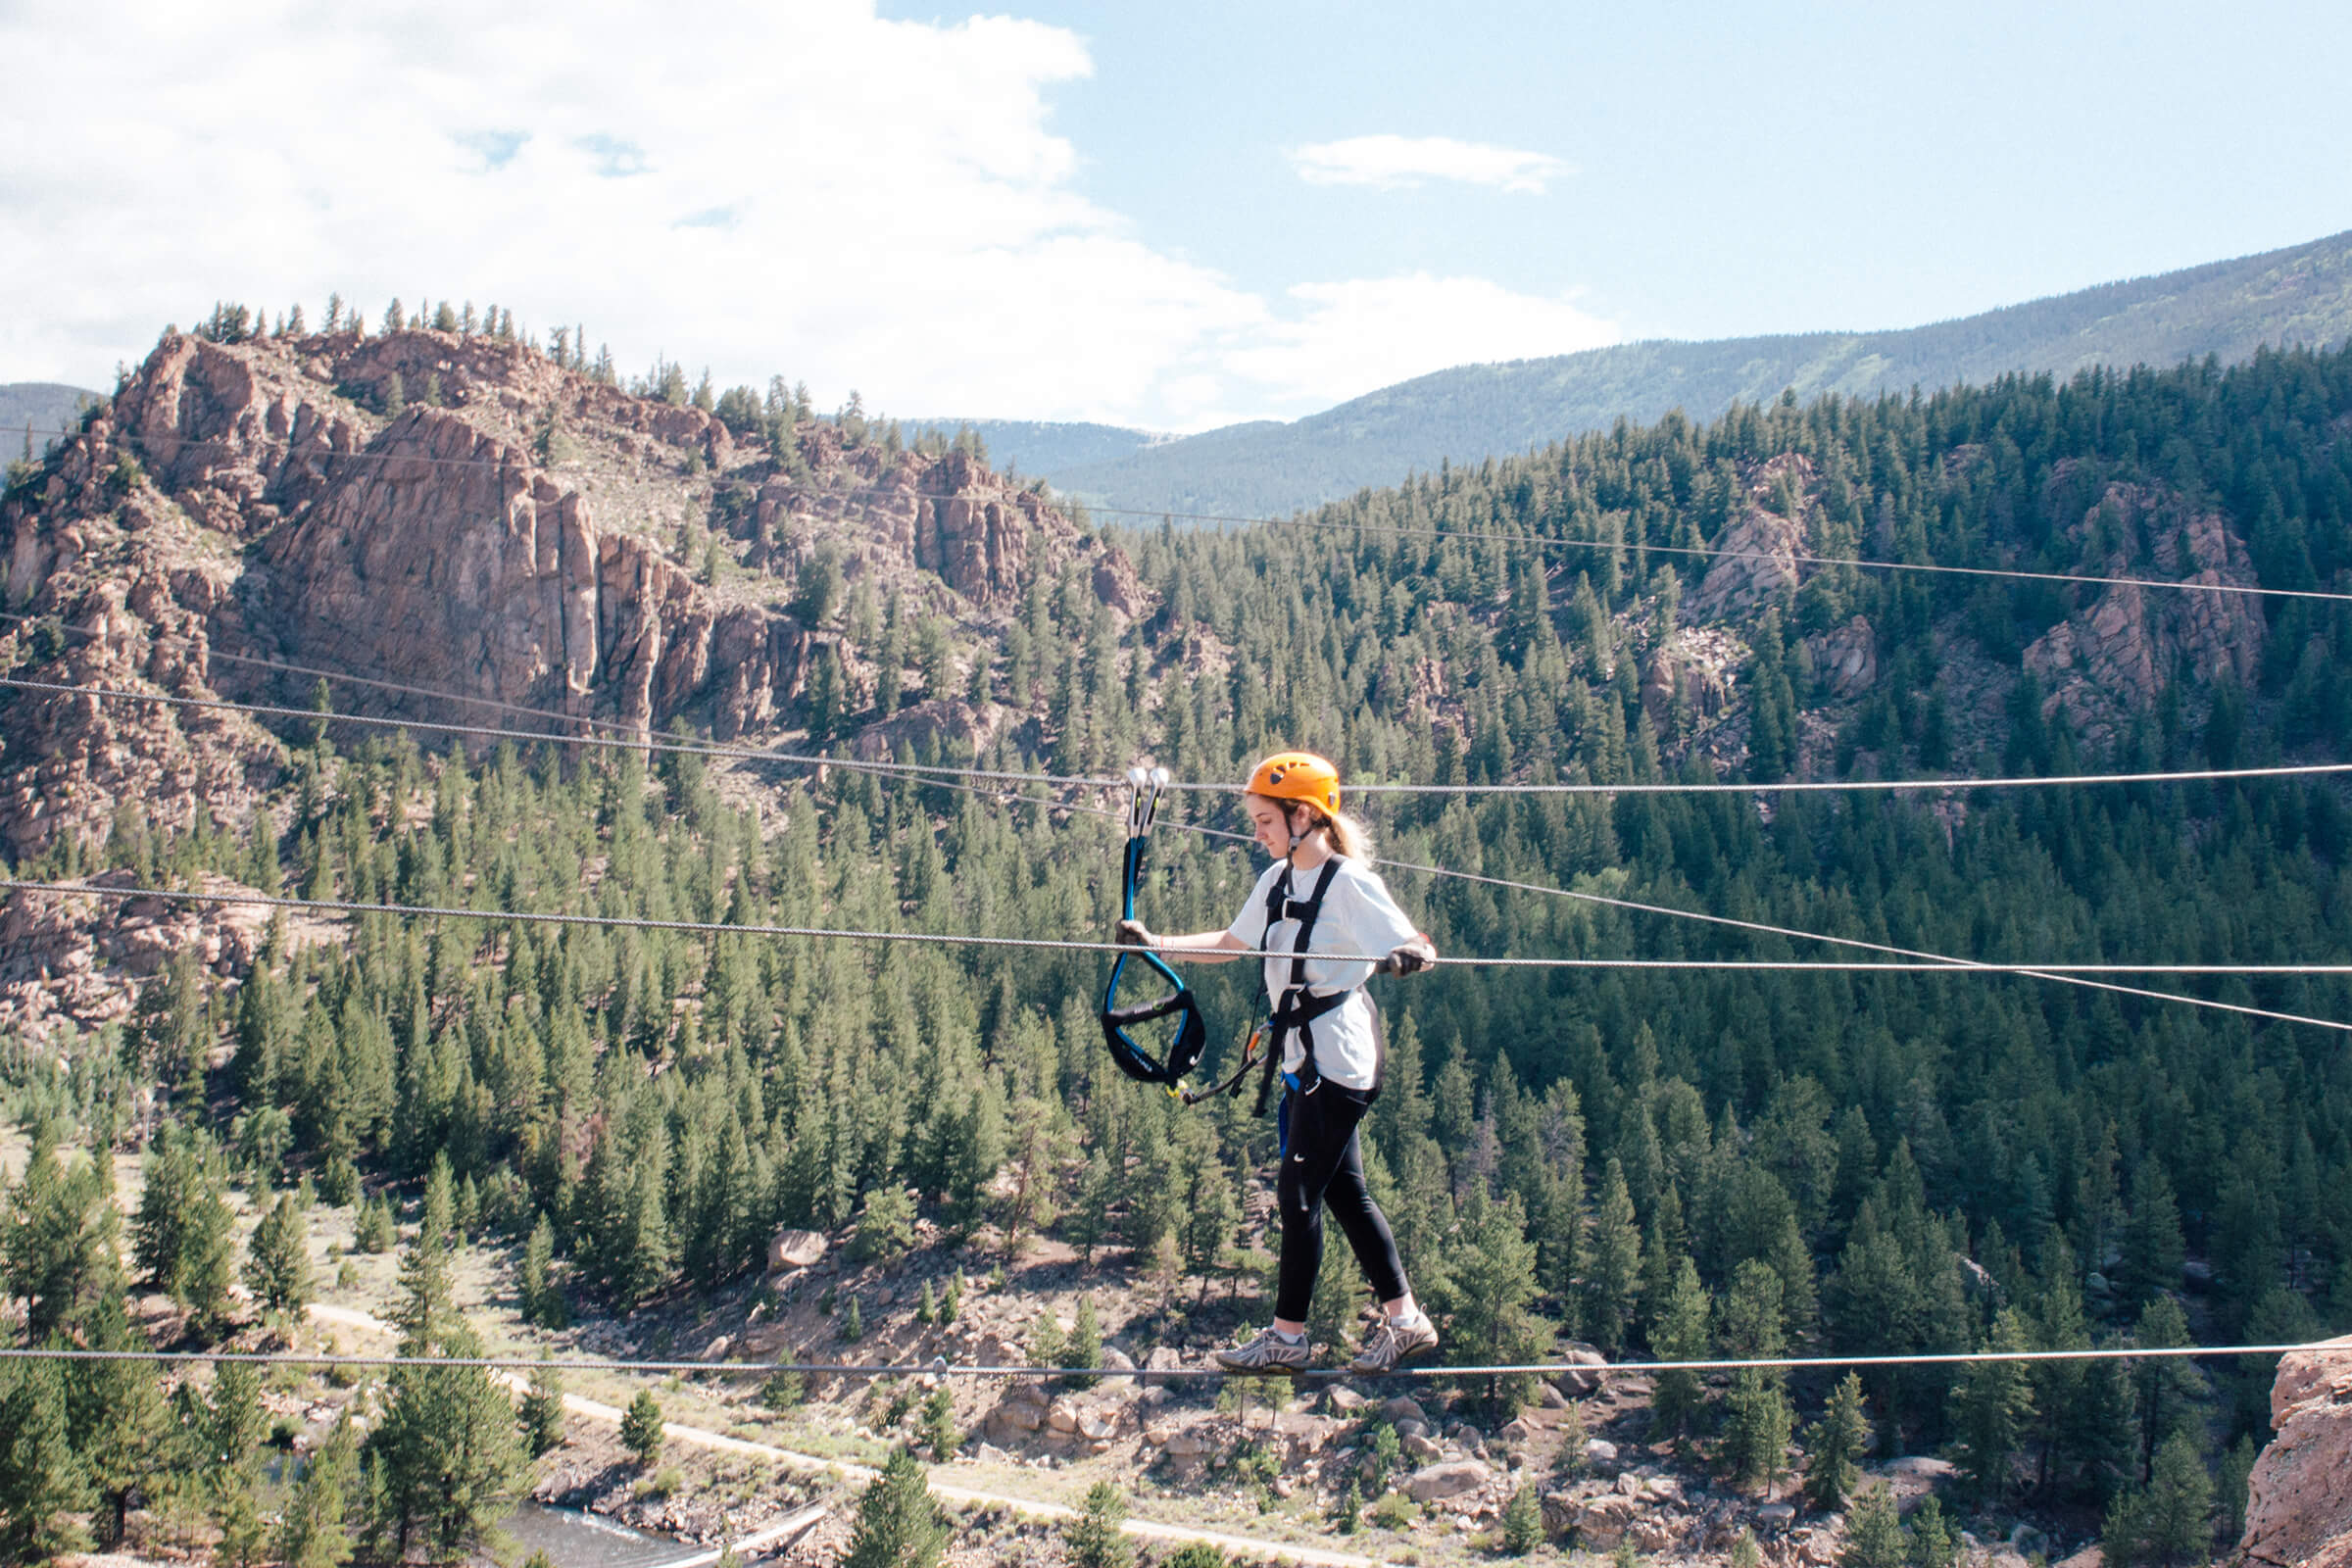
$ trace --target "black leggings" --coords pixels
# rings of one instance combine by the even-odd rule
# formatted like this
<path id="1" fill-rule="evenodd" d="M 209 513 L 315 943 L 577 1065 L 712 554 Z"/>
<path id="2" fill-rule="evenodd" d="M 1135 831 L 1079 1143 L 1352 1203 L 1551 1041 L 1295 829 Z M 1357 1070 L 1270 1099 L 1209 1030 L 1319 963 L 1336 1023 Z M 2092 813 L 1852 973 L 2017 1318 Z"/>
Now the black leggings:
<path id="1" fill-rule="evenodd" d="M 1380 1301 L 1406 1296 L 1408 1288 L 1389 1223 L 1367 1189 L 1356 1128 L 1369 1106 L 1368 1095 L 1324 1081 L 1312 1094 L 1286 1096 L 1287 1145 L 1276 1189 L 1282 1229 L 1275 1316 L 1292 1322 L 1305 1319 L 1323 1252 L 1322 1209 L 1328 1204 Z"/>

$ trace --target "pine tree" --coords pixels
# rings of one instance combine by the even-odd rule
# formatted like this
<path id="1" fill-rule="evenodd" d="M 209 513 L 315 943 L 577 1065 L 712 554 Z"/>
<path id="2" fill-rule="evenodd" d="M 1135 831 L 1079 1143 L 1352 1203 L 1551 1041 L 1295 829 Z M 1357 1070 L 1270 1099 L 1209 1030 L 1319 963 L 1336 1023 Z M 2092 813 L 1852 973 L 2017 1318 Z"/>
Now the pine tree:
<path id="1" fill-rule="evenodd" d="M 422 1221 L 401 1264 L 402 1301 L 395 1314 L 403 1355 L 424 1358 L 396 1366 L 387 1385 L 387 1407 L 364 1446 L 373 1469 L 376 1533 L 390 1535 L 393 1555 L 404 1558 L 419 1535 L 428 1550 L 452 1556 L 480 1543 L 509 1508 L 524 1464 L 513 1400 L 484 1368 L 434 1364 L 434 1358 L 478 1356 L 481 1344 L 455 1308 L 449 1262 L 451 1203 L 447 1164 L 438 1160 L 427 1189 Z"/>
<path id="2" fill-rule="evenodd" d="M 2011 1470 L 2034 1409 L 2031 1380 L 2024 1364 L 2014 1361 L 1972 1362 L 1965 1368 L 1952 1396 L 1953 1423 L 1958 1435 L 1957 1451 L 1959 1468 L 1969 1482 L 1973 1494 L 1986 1503 L 1997 1503 L 2008 1488 Z M 2016 1307 L 2007 1307 L 1996 1316 L 1991 1334 L 1982 1348 L 1993 1351 L 2019 1351 L 2029 1348 L 2022 1316 Z"/>
<path id="3" fill-rule="evenodd" d="M 1787 1395 L 1784 1375 L 1776 1369 L 1748 1368 L 1736 1372 L 1728 1402 L 1722 1452 L 1738 1483 L 1773 1489 L 1786 1469 L 1786 1449 L 1793 1434 L 1794 1415 Z M 1727 1355 L 1739 1359 L 1779 1357 L 1786 1349 L 1782 1311 L 1783 1288 L 1778 1273 L 1764 1262 L 1750 1258 L 1737 1266 L 1719 1319 L 1719 1342 Z"/>
<path id="4" fill-rule="evenodd" d="M 664 1444 L 663 1414 L 661 1404 L 651 1390 L 641 1390 L 624 1412 L 620 1435 L 622 1443 L 635 1458 L 641 1469 L 651 1469 L 659 1460 Z"/>
<path id="5" fill-rule="evenodd" d="M 1623 1347 L 1637 1303 L 1640 1263 L 1640 1235 L 1623 1168 L 1613 1155 L 1604 1168 L 1602 1193 L 1586 1252 L 1584 1324 L 1595 1347 L 1611 1355 Z"/>
<path id="6" fill-rule="evenodd" d="M 2143 1480 L 2152 1479 L 2155 1453 L 2167 1438 L 2191 1428 L 2196 1418 L 2194 1406 L 2206 1394 L 2206 1379 L 2191 1360 L 2168 1357 L 2151 1357 L 2140 1360 L 2133 1374 Z M 2180 1348 L 2190 1344 L 2185 1317 L 2177 1298 L 2160 1295 L 2140 1314 L 2132 1337 L 2138 1346 L 2151 1348 Z"/>
<path id="7" fill-rule="evenodd" d="M 85 1477 L 96 1495 L 95 1528 L 108 1545 L 122 1542 L 132 1496 L 150 1491 L 164 1454 L 167 1421 L 165 1401 L 151 1366 L 130 1360 L 88 1360 L 70 1363 L 65 1372 L 69 1441 Z M 82 1347 L 96 1350 L 147 1350 L 151 1346 L 129 1323 L 121 1295 L 109 1294 L 95 1303 L 82 1323 Z"/>
<path id="8" fill-rule="evenodd" d="M 1850 1372 L 1832 1392 L 1821 1420 L 1808 1429 L 1804 1437 L 1808 1457 L 1804 1491 L 1814 1509 L 1826 1512 L 1839 1510 L 1853 1493 L 1858 1477 L 1858 1461 L 1868 1450 L 1872 1441 L 1859 1375 Z"/>
<path id="9" fill-rule="evenodd" d="M 244 1278 L 255 1298 L 273 1311 L 299 1312 L 309 1303 L 313 1283 L 307 1245 L 306 1215 L 296 1194 L 283 1193 L 250 1237 Z"/>
<path id="10" fill-rule="evenodd" d="M 34 1360 L 20 1363 L 0 1399 L 0 1560 L 33 1563 L 80 1546 L 83 1537 L 71 1516 L 88 1504 L 87 1481 L 74 1453 L 67 1429 L 65 1380 L 58 1360 Z"/>
<path id="11" fill-rule="evenodd" d="M 1103 1363 L 1101 1329 L 1091 1295 L 1082 1295 L 1075 1309 L 1072 1329 L 1062 1350 L 1064 1364 L 1081 1368 L 1099 1368 Z M 1072 1387 L 1083 1390 L 1095 1386 L 1099 1379 L 1081 1376 L 1069 1379 Z"/>
<path id="12" fill-rule="evenodd" d="M 1452 1351 L 1471 1364 L 1525 1364 L 1536 1359 L 1549 1336 L 1530 1309 L 1537 1293 L 1535 1247 L 1526 1240 L 1523 1211 L 1517 1194 L 1492 1200 L 1483 1186 L 1474 1187 L 1459 1212 L 1457 1228 L 1444 1261 L 1446 1325 Z M 1531 1379 L 1503 1379 L 1491 1382 L 1487 1397 L 1500 1410 L 1516 1408 L 1534 1394 Z"/>
<path id="13" fill-rule="evenodd" d="M 528 1390 L 518 1410 L 518 1424 L 530 1457 L 536 1459 L 562 1444 L 564 1437 L 564 1397 L 560 1372 L 553 1365 L 543 1365 L 533 1370 Z"/>
<path id="14" fill-rule="evenodd" d="M 269 1538 L 261 1507 L 256 1458 L 266 1421 L 259 1369 L 249 1362 L 216 1363 L 209 1406 L 202 1421 L 207 1462 L 203 1475 L 205 1509 L 220 1538 L 216 1560 L 240 1567 L 258 1562 Z"/>
<path id="15" fill-rule="evenodd" d="M 841 1559 L 841 1568 L 930 1568 L 937 1563 L 949 1540 L 948 1522 L 930 1494 L 925 1470 L 908 1449 L 895 1449 L 880 1475 L 862 1493 L 849 1544 Z"/>
<path id="16" fill-rule="evenodd" d="M 325 1443 L 313 1453 L 280 1522 L 276 1551 L 285 1568 L 341 1568 L 353 1557 L 353 1544 L 348 1526 L 360 1485 L 359 1443 L 348 1414 L 338 1418 Z"/>
<path id="17" fill-rule="evenodd" d="M 109 1161 L 81 1156 L 63 1162 L 49 1134 L 37 1131 L 24 1177 L 9 1195 L 5 1227 L 0 1229 L 0 1274 L 5 1276 L 7 1294 L 25 1302 L 25 1340 L 36 1345 L 75 1328 L 95 1303 L 122 1289 L 122 1273 L 116 1241 L 119 1229 Z"/>
<path id="18" fill-rule="evenodd" d="M 1068 1527 L 1066 1534 L 1067 1552 L 1075 1568 L 1132 1568 L 1136 1549 L 1121 1528 L 1129 1511 L 1123 1494 L 1108 1481 L 1098 1481 L 1087 1493 L 1079 1518 Z"/>
<path id="19" fill-rule="evenodd" d="M 2205 1561 L 2212 1551 L 2214 1485 L 2193 1440 L 2187 1433 L 2175 1433 L 2157 1450 L 2153 1474 L 2138 1507 L 2139 1541 L 2135 1560 L 2155 1564 L 2177 1564 Z"/>
<path id="20" fill-rule="evenodd" d="M 233 1263 L 232 1216 L 226 1201 L 226 1182 L 216 1148 L 201 1130 L 186 1130 L 168 1122 L 160 1129 L 148 1154 L 139 1207 L 133 1223 L 134 1257 L 150 1278 L 186 1311 L 200 1334 L 216 1330 L 225 1307 Z"/>
<path id="21" fill-rule="evenodd" d="M 943 1385 L 932 1391 L 925 1402 L 923 1430 L 924 1440 L 931 1449 L 935 1461 L 944 1463 L 954 1458 L 958 1450 L 962 1438 L 954 1425 L 953 1397 L 949 1389 Z"/>
<path id="22" fill-rule="evenodd" d="M 1960 1544 L 1944 1518 L 1940 1502 L 1932 1494 L 1923 1498 L 1910 1523 L 1911 1544 L 1906 1568 L 1956 1568 Z"/>
<path id="23" fill-rule="evenodd" d="M 544 1210 L 539 1211 L 524 1250 L 518 1302 L 524 1320 L 546 1329 L 559 1330 L 565 1326 L 568 1318 L 561 1289 L 553 1283 L 554 1231 Z"/>
<path id="24" fill-rule="evenodd" d="M 1709 1323 L 1711 1303 L 1692 1261 L 1687 1256 L 1680 1259 L 1665 1297 L 1657 1305 L 1647 1338 L 1656 1358 L 1669 1361 L 1703 1360 L 1710 1348 Z M 1694 1432 L 1705 1403 L 1704 1387 L 1696 1373 L 1669 1369 L 1656 1375 L 1651 1405 L 1651 1433 L 1653 1440 L 1663 1437 L 1683 1442 Z"/>
<path id="25" fill-rule="evenodd" d="M 379 1254 L 390 1250 L 396 1241 L 396 1223 L 387 1199 L 380 1198 L 363 1201 L 360 1212 L 355 1223 L 354 1249 L 364 1254 Z"/>
<path id="26" fill-rule="evenodd" d="M 1502 1548 L 1512 1556 L 1524 1556 L 1540 1544 L 1544 1537 L 1542 1510 L 1533 1485 L 1524 1481 L 1513 1490 L 1500 1520 Z"/>
<path id="27" fill-rule="evenodd" d="M 1892 1494 L 1886 1486 L 1875 1486 L 1858 1495 L 1847 1520 L 1847 1540 L 1838 1558 L 1838 1568 L 1905 1568 L 1908 1544 Z"/>

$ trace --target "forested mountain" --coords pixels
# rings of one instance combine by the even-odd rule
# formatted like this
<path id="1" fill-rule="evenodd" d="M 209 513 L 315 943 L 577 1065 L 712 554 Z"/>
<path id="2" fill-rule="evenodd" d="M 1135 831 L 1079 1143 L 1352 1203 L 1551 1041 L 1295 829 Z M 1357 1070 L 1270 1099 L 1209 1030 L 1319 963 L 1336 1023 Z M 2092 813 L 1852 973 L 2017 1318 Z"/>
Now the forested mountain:
<path id="1" fill-rule="evenodd" d="M 2014 370 L 2069 376 L 2089 366 L 2172 365 L 2211 355 L 2234 364 L 2262 345 L 2333 345 L 2352 333 L 2352 232 L 2286 249 L 2097 287 L 1909 330 L 1821 332 L 1699 342 L 1648 341 L 1538 360 L 1455 368 L 1392 386 L 1299 420 L 1234 425 L 1116 457 L 1058 463 L 1032 456 L 1014 434 L 990 438 L 998 451 L 1083 500 L 1153 511 L 1270 515 L 1402 480 L 1408 474 L 1518 452 L 1625 419 L 1647 424 L 1678 409 L 1691 419 L 1712 420 L 1737 402 L 1765 402 L 1789 389 L 1805 400 L 1826 393 L 1864 397 L 1984 382 Z"/>
<path id="2" fill-rule="evenodd" d="M 684 388 L 633 395 L 519 344 L 416 331 L 167 344 L 67 451 L 14 475 L 0 522 L 24 624 L 0 639 L 13 674 L 201 695 L 240 679 L 204 650 L 292 648 L 359 673 L 616 719 L 638 735 L 676 721 L 883 759 L 1100 775 L 1152 760 L 1188 779 L 1231 780 L 1273 746 L 1323 749 L 1359 782 L 1755 781 L 1734 795 L 1365 797 L 1384 856 L 1571 895 L 1391 868 L 1391 884 L 1449 956 L 1838 956 L 1816 943 L 1630 907 L 1642 904 L 1989 961 L 2342 962 L 2352 957 L 2352 820 L 2337 783 L 2267 780 L 1889 797 L 1775 795 L 1783 778 L 2202 766 L 2346 755 L 2352 624 L 2343 603 L 1821 567 L 1808 555 L 2352 592 L 2352 351 L 2262 353 L 2244 365 L 2016 378 L 1921 397 L 1746 403 L 1706 423 L 1672 417 L 1419 479 L 1272 529 L 1079 533 L 955 453 L 908 454 L 742 389 L 758 439 L 723 448 Z M 12 1195 L 10 1287 L 29 1336 L 96 1333 L 92 1294 L 41 1261 L 89 1227 L 85 1150 L 220 1138 L 339 1203 L 418 1187 L 438 1158 L 491 1230 L 534 1242 L 542 1288 L 614 1315 L 745 1278 L 778 1224 L 896 1235 L 913 1212 L 1002 1253 L 1043 1231 L 1128 1278 L 1259 1269 L 1238 1196 L 1273 1143 L 1238 1099 L 1188 1111 L 1112 1071 L 1095 1018 L 1097 955 L 381 915 L 250 940 L 194 913 L 159 955 L 154 910 L 17 901 L 8 915 L 11 1098 L 42 1152 Z M 1570 1335 L 1615 1354 L 1861 1352 L 2300 1338 L 2352 1324 L 2352 1062 L 2341 1031 L 2024 976 L 1457 967 L 1381 987 L 1392 1038 L 1367 1163 L 1458 1363 L 1540 1356 Z M 1115 913 L 1118 837 L 1102 794 L 960 789 L 834 769 L 508 742 L 457 751 L 313 722 L 258 726 L 19 691 L 0 707 L 15 787 L 55 808 L 12 817 L 19 874 L 612 917 L 1059 938 L 1099 937 Z M 1957 1505 L 1994 1519 L 2023 1504 L 2127 1546 L 2265 1418 L 2269 1368 L 2055 1363 L 1995 1371 L 1873 1370 L 1860 1385 L 1881 1452 L 1951 1452 Z M 1729 1387 L 1663 1380 L 1652 1418 L 1731 1489 L 1769 1483 L 1829 1386 L 1745 1373 Z M 336 570 L 422 539 L 529 589 L 470 599 L 504 627 L 595 582 L 597 639 L 417 649 L 400 570 Z M 1186 824 L 1234 825 L 1221 796 L 1158 833 L 1144 913 L 1167 931 L 1230 919 L 1257 867 Z M 2245 1007 L 2352 1020 L 2343 978 L 2134 979 L 2131 984 Z M 1226 1063 L 1252 1007 L 1248 975 L 1199 981 Z M 342 642 L 262 588 L 318 583 L 338 626 L 381 617 L 389 635 Z M 427 487 L 480 482 L 487 521 L 429 533 Z M 449 718 L 450 705 L 328 683 L 337 709 Z M 209 417 L 243 446 L 189 468 L 163 454 Z M 446 407 L 379 412 L 393 368 Z M 583 536 L 590 492 L 642 529 Z M 692 669 L 634 638 L 651 607 Z M 1189 1308 L 1164 1306 L 1152 1333 L 1186 1342 Z M 1318 1298 L 1318 1335 L 1346 1327 L 1338 1291 Z M 843 509 L 852 471 L 889 507 Z M 758 640 L 719 632 L 756 606 Z"/>

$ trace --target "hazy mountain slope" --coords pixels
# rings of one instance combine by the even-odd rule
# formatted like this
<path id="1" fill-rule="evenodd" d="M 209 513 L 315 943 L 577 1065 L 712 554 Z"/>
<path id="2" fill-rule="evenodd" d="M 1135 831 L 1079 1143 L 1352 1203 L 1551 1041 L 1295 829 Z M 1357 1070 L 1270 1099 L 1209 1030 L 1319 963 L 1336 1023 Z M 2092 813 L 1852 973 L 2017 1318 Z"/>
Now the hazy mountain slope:
<path id="1" fill-rule="evenodd" d="M 2093 364 L 2167 366 L 2212 353 L 2227 362 L 2247 358 L 2260 344 L 2332 343 L 2352 333 L 2352 231 L 2293 248 L 2084 290 L 1919 328 L 1860 333 L 1831 332 L 1695 342 L 1649 341 L 1553 358 L 1456 368 L 1392 386 L 1295 422 L 1236 425 L 1105 460 L 1062 467 L 1022 461 L 1071 494 L 1108 505 L 1219 514 L 1276 514 L 1399 479 L 1411 471 L 1515 452 L 1625 417 L 1646 423 L 1679 407 L 1694 419 L 1712 418 L 1735 401 L 1763 401 L 1791 388 L 1803 399 L 1829 392 L 1859 396 L 1984 381 L 2017 369 L 2067 375 Z"/>
<path id="2" fill-rule="evenodd" d="M 1168 439 L 1152 431 L 1082 421 L 1067 422 L 925 417 L 901 420 L 907 430 L 934 428 L 950 434 L 967 424 L 984 442 L 992 462 L 1001 468 L 1010 466 L 1027 474 L 1047 473 L 1114 461 Z"/>
<path id="3" fill-rule="evenodd" d="M 103 394 L 58 383 L 26 382 L 0 384 L 0 430 L 14 442 L 0 436 L 9 458 L 20 457 L 24 431 L 29 424 L 36 453 L 46 445 L 42 432 L 53 432 L 70 424 L 87 403 L 99 400 Z"/>

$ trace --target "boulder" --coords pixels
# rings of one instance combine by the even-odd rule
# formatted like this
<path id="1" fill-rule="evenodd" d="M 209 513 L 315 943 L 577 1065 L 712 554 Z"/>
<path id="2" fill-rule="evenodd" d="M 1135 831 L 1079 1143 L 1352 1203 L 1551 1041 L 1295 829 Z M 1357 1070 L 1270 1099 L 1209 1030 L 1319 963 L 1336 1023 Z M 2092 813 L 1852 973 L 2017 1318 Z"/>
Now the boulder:
<path id="1" fill-rule="evenodd" d="M 1046 1409 L 1024 1401 L 1016 1401 L 1008 1398 L 993 1408 L 986 1419 L 986 1425 L 991 1432 L 1009 1439 L 1036 1433 L 1046 1422 Z"/>
<path id="2" fill-rule="evenodd" d="M 1177 1371 L 1185 1367 L 1184 1357 L 1171 1348 L 1159 1347 L 1149 1352 L 1143 1365 L 1143 1376 L 1137 1381 L 1150 1386 L 1164 1386 L 1180 1380 L 1153 1374 Z"/>
<path id="3" fill-rule="evenodd" d="M 1066 1435 L 1076 1433 L 1079 1429 L 1079 1407 L 1071 1398 L 1054 1398 L 1048 1407 L 1047 1424 L 1055 1432 Z"/>
<path id="4" fill-rule="evenodd" d="M 1424 1435 L 1417 1433 L 1403 1437 L 1400 1441 L 1401 1451 L 1409 1458 L 1424 1461 L 1434 1461 L 1442 1458 L 1445 1450 L 1438 1443 Z"/>
<path id="5" fill-rule="evenodd" d="M 1381 1407 L 1383 1417 L 1401 1431 L 1403 1423 L 1408 1421 L 1419 1423 L 1423 1431 L 1428 1430 L 1429 1419 L 1422 1406 L 1409 1396 L 1400 1396 L 1385 1400 Z"/>
<path id="6" fill-rule="evenodd" d="M 823 1257 L 827 1247 L 826 1238 L 818 1232 L 787 1228 L 775 1233 L 768 1246 L 768 1267 L 770 1272 L 811 1266 Z"/>
<path id="7" fill-rule="evenodd" d="M 2244 1530 L 2238 1548 L 2249 1568 L 2352 1568 L 2352 1335 L 2327 1342 L 2330 1354 L 2304 1353 L 2282 1357 L 2273 1390 L 2272 1422 L 2277 1435 L 2258 1457 L 2250 1478 Z"/>
<path id="8" fill-rule="evenodd" d="M 1619 1450 L 1615 1445 L 1603 1439 L 1593 1438 L 1586 1440 L 1583 1449 L 1583 1456 L 1588 1464 L 1597 1466 L 1613 1466 L 1618 1462 Z"/>
<path id="9" fill-rule="evenodd" d="M 1329 1417 L 1308 1413 L 1285 1411 L 1276 1417 L 1275 1432 L 1287 1445 L 1294 1461 L 1321 1452 L 1332 1446 L 1345 1424 Z"/>
<path id="10" fill-rule="evenodd" d="M 1114 1404 L 1089 1403 L 1078 1408 L 1075 1413 L 1075 1432 L 1081 1437 L 1092 1443 L 1107 1443 L 1115 1437 L 1121 1425 L 1120 1407 Z"/>
<path id="11" fill-rule="evenodd" d="M 1874 629 L 1868 619 L 1858 613 L 1840 627 L 1811 634 L 1804 639 L 1804 647 L 1812 657 L 1816 676 L 1838 700 L 1847 700 L 1866 695 L 1875 686 L 1878 669 Z"/>
<path id="12" fill-rule="evenodd" d="M 1209 1436 L 1198 1427 L 1181 1427 L 1169 1431 L 1158 1446 L 1172 1458 L 1200 1458 L 1213 1451 L 1213 1444 Z"/>
<path id="13" fill-rule="evenodd" d="M 1407 1479 L 1400 1490 L 1415 1502 L 1427 1503 L 1477 1492 L 1494 1480 L 1494 1473 L 1485 1463 L 1465 1459 L 1426 1465 Z"/>
<path id="14" fill-rule="evenodd" d="M 1635 1499 L 1613 1494 L 1582 1500 L 1571 1522 L 1581 1544 L 1589 1548 L 1607 1549 L 1618 1544 L 1642 1509 Z"/>
<path id="15" fill-rule="evenodd" d="M 1352 1417 L 1365 1409 L 1369 1402 L 1364 1396 L 1344 1386 L 1334 1386 L 1327 1391 L 1326 1397 L 1330 1407 L 1335 1413 Z"/>
<path id="16" fill-rule="evenodd" d="M 1570 1345 L 1560 1356 L 1565 1368 L 1555 1376 L 1556 1386 L 1563 1395 L 1572 1398 L 1585 1398 L 1598 1392 L 1604 1387 L 1607 1358 L 1594 1348 L 1585 1345 Z"/>

